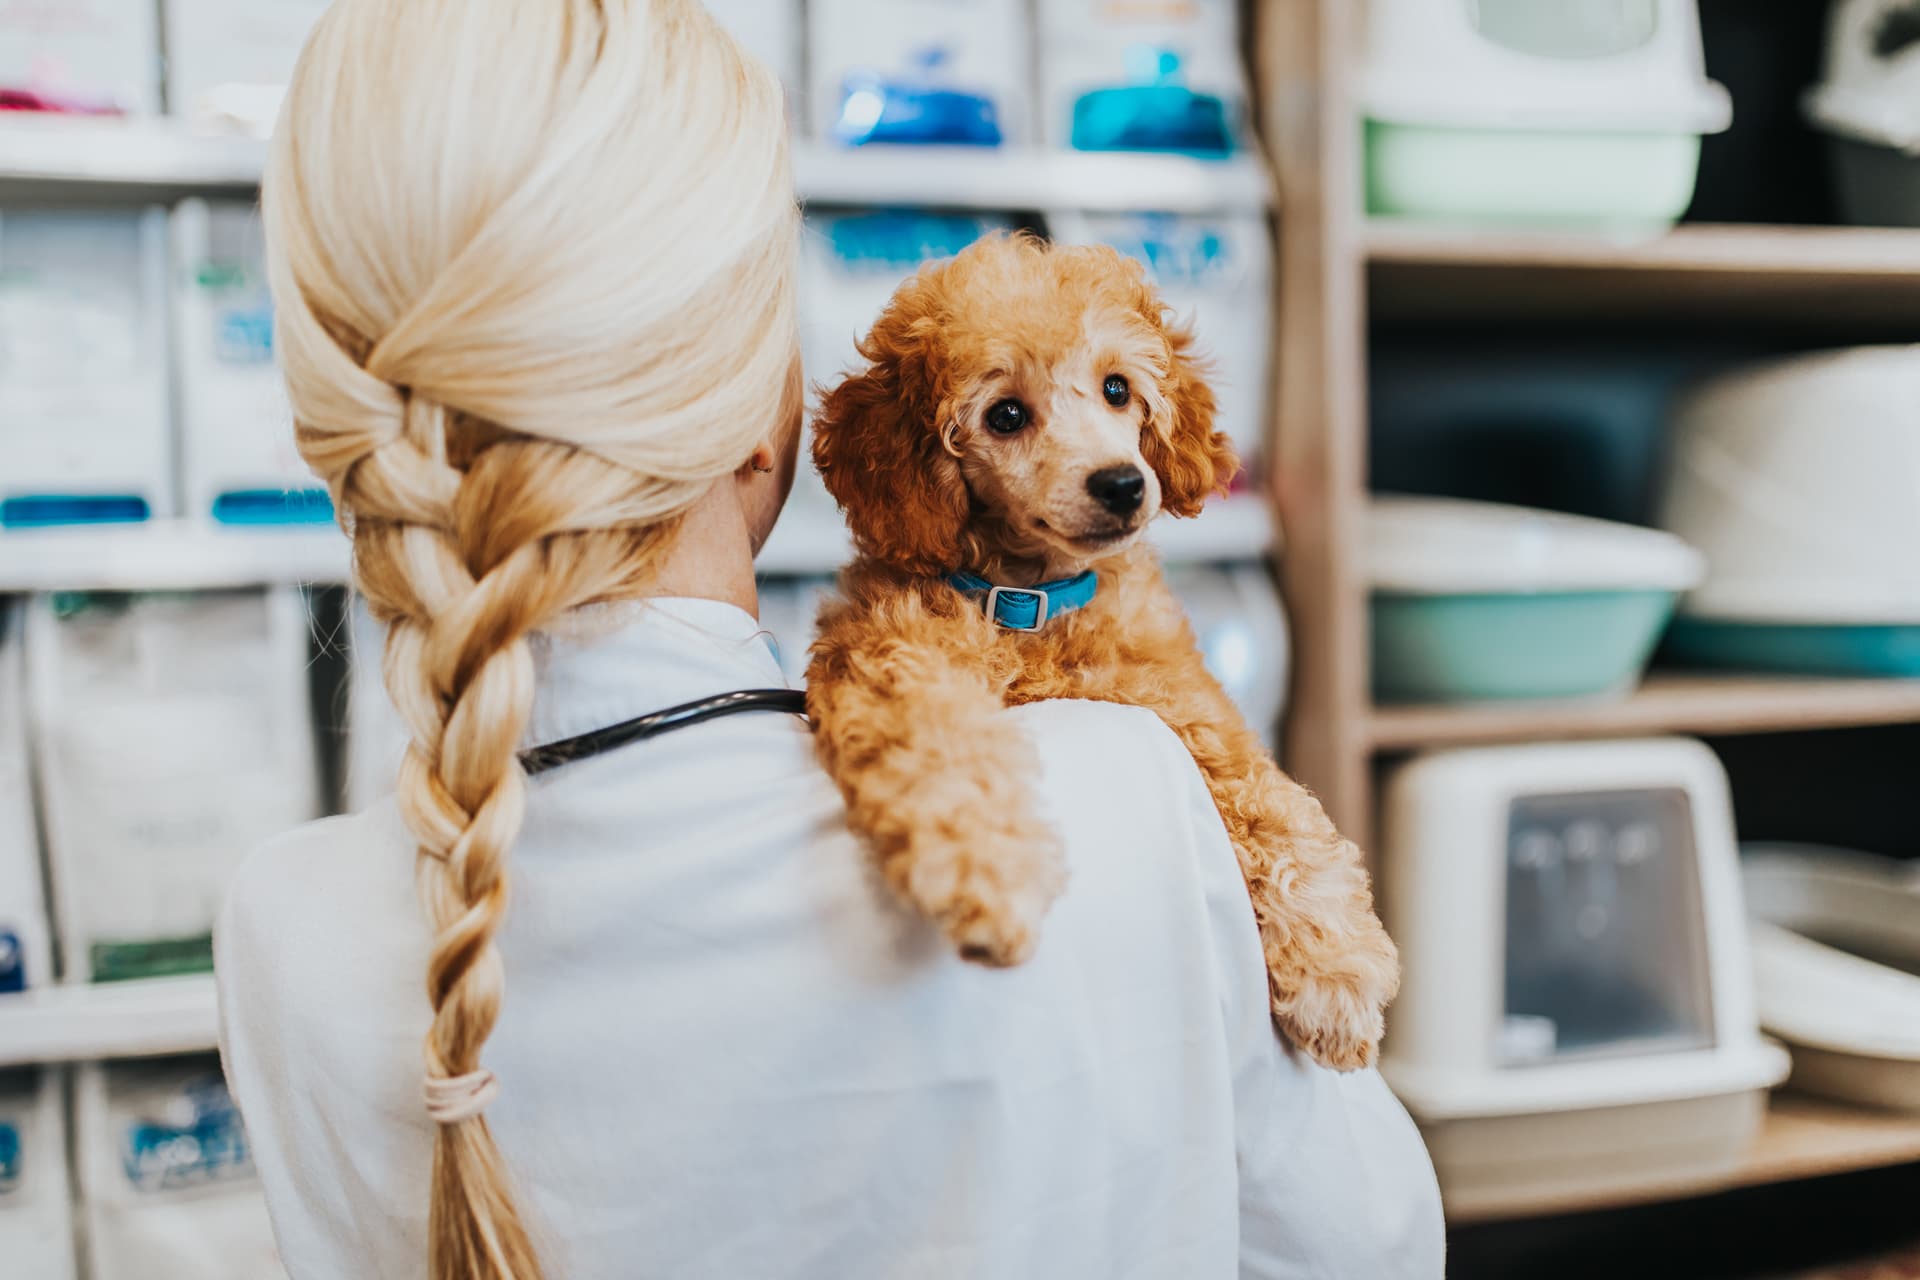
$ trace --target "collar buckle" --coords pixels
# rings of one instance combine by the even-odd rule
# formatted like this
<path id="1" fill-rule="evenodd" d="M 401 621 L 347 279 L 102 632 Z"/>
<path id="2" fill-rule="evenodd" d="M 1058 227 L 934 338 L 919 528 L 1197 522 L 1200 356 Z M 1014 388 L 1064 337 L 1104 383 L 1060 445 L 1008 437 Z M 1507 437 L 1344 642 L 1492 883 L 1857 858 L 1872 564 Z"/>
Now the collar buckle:
<path id="1" fill-rule="evenodd" d="M 1039 632 L 1047 621 L 1050 613 L 1050 599 L 1046 590 L 995 585 L 989 589 L 985 606 L 986 613 L 996 626 L 1016 632 Z M 1010 619 L 1012 609 L 1016 609 L 1029 600 L 1034 603 L 1034 613 L 1031 621 L 1024 625 Z M 999 605 L 1003 599 L 1009 600 L 1010 614 L 1003 614 Z"/>

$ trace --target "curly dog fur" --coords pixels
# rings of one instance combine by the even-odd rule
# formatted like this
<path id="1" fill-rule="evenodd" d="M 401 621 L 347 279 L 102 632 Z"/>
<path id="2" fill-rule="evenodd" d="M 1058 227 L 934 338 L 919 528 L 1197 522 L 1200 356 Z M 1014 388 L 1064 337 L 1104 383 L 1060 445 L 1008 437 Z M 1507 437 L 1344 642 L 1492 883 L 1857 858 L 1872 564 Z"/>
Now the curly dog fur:
<path id="1" fill-rule="evenodd" d="M 1164 305 L 1137 264 L 1108 249 L 1053 247 L 1026 236 L 993 236 L 905 282 L 859 349 L 868 366 L 826 393 L 815 432 L 814 460 L 846 515 L 859 552 L 822 615 L 808 675 L 808 700 L 824 764 L 844 792 L 851 826 L 871 844 L 888 885 L 939 926 L 970 960 L 1015 965 L 1032 953 L 1042 918 L 1065 884 L 1063 853 L 1027 790 L 1038 763 L 1019 730 L 997 712 L 1006 705 L 1059 697 L 1113 701 L 1150 708 L 1181 738 L 1202 770 L 1239 857 L 1263 941 L 1273 1013 L 1284 1034 L 1318 1061 L 1344 1070 L 1372 1063 L 1398 979 L 1397 954 L 1377 919 L 1360 853 L 1338 834 L 1316 800 L 1277 767 L 1211 675 L 1153 554 L 1137 540 L 1155 514 L 1195 515 L 1238 465 L 1224 436 L 1212 431 L 1214 404 L 1187 332 L 1167 324 Z M 961 568 L 1006 585 L 1031 585 L 1092 567 L 1100 577 L 1095 600 L 1029 634 L 1001 629 L 944 577 Z M 1099 500 L 1091 475 L 1138 470 L 1138 508 Z"/>

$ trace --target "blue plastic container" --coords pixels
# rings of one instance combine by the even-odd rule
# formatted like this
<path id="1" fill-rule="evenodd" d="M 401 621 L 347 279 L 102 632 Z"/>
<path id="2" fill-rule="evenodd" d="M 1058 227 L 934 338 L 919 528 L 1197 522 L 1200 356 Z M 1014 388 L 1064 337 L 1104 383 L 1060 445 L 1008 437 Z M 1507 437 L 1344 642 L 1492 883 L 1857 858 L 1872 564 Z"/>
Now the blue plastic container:
<path id="1" fill-rule="evenodd" d="M 1837 676 L 1886 677 L 1920 677 L 1920 625 L 1874 624 L 1869 625 L 1766 623 L 1683 616 L 1675 620 L 1667 644 L 1667 653 L 1676 661 L 1693 665 Z"/>

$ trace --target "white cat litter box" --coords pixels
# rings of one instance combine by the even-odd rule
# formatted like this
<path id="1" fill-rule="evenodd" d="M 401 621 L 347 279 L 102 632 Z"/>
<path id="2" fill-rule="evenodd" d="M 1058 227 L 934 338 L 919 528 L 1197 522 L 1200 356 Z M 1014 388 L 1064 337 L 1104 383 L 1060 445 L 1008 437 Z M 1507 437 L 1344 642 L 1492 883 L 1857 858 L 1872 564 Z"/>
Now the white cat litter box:
<path id="1" fill-rule="evenodd" d="M 1527 508 L 1440 498 L 1375 495 L 1368 508 L 1367 543 L 1374 692 L 1383 701 L 1587 697 L 1625 694 L 1635 686 L 1681 592 L 1700 581 L 1701 557 L 1676 537 L 1655 530 Z"/>
<path id="2" fill-rule="evenodd" d="M 0 211 L 0 528 L 138 521 L 171 514 L 172 482 L 167 345 L 167 225 L 164 211 Z"/>
<path id="3" fill-rule="evenodd" d="M 328 524 L 334 515 L 327 491 L 302 460 L 295 443 L 291 409 L 275 357 L 272 301 L 266 280 L 264 229 L 255 205 L 188 200 L 173 214 L 173 277 L 178 413 L 185 508 L 190 514 L 228 525 Z"/>
<path id="4" fill-rule="evenodd" d="M 1761 363 L 1714 378 L 1685 398 L 1672 413 L 1667 481 L 1660 523 L 1707 555 L 1707 576 L 1683 602 L 1668 644 L 1676 658 L 1697 664 L 1841 675 L 1920 676 L 1920 505 L 1915 499 L 1920 467 L 1920 347 L 1883 346 L 1814 353 Z"/>
<path id="5" fill-rule="evenodd" d="M 1271 231 L 1264 216 L 1209 216 L 1148 213 L 1096 214 L 1061 212 L 1046 215 L 1051 238 L 1066 244 L 1107 244 L 1144 263 L 1177 322 L 1191 325 L 1217 401 L 1216 427 L 1232 438 L 1245 474 L 1258 471 L 1267 434 L 1272 324 L 1273 250 Z"/>
<path id="6" fill-rule="evenodd" d="M 1550 1205 L 1662 1180 L 1708 1179 L 1736 1165 L 1759 1129 L 1766 1090 L 1787 1075 L 1787 1056 L 1759 1035 L 1727 780 L 1712 752 L 1689 739 L 1460 748 L 1419 757 L 1392 772 L 1384 789 L 1381 897 L 1385 923 L 1401 948 L 1406 982 L 1389 1020 L 1382 1071 L 1424 1130 L 1451 1210 Z"/>
<path id="7" fill-rule="evenodd" d="M 1692 199 L 1702 135 L 1723 131 L 1732 120 L 1729 95 L 1705 77 L 1696 0 L 1370 0 L 1358 97 L 1365 119 L 1367 193 L 1371 212 L 1460 220 L 1657 228 L 1678 219 Z"/>
<path id="8" fill-rule="evenodd" d="M 1875 1106 L 1920 1111 L 1920 879 L 1913 864 L 1846 851 L 1805 846 L 1747 845 L 1743 862 L 1747 901 L 1752 920 L 1756 992 L 1763 1026 L 1789 1044 L 1793 1059 L 1792 1085 L 1807 1091 Z"/>
<path id="9" fill-rule="evenodd" d="M 1826 134 L 1840 213 L 1850 222 L 1871 225 L 1920 226 L 1920 13 L 1909 0 L 1838 0 L 1830 9 L 1823 79 L 1805 95 L 1804 105 L 1809 121 Z"/>

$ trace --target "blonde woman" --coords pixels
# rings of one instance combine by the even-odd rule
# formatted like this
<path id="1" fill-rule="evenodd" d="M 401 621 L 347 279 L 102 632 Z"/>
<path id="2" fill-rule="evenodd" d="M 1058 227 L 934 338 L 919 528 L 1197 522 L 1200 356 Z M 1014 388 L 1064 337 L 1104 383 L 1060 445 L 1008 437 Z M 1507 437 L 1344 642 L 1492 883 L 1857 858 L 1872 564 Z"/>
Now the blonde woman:
<path id="1" fill-rule="evenodd" d="M 288 97 L 265 192 L 281 346 L 303 455 L 330 486 L 354 543 L 356 584 L 386 626 L 385 681 L 413 739 L 391 803 L 299 830 L 255 854 L 237 880 L 217 937 L 224 1052 L 290 1273 L 304 1279 L 780 1278 L 1438 1277 L 1441 1228 L 1430 1168 L 1412 1127 L 1374 1075 L 1334 1077 L 1287 1053 L 1271 1032 L 1260 948 L 1231 850 L 1195 766 L 1148 713 L 1059 702 L 1012 713 L 1034 740 L 1074 876 L 1033 962 L 1001 973 L 963 964 L 871 880 L 801 721 L 778 695 L 727 696 L 782 683 L 756 622 L 753 559 L 788 492 L 800 412 L 792 271 L 796 232 L 779 87 L 690 0 L 339 0 L 311 38 Z"/>

